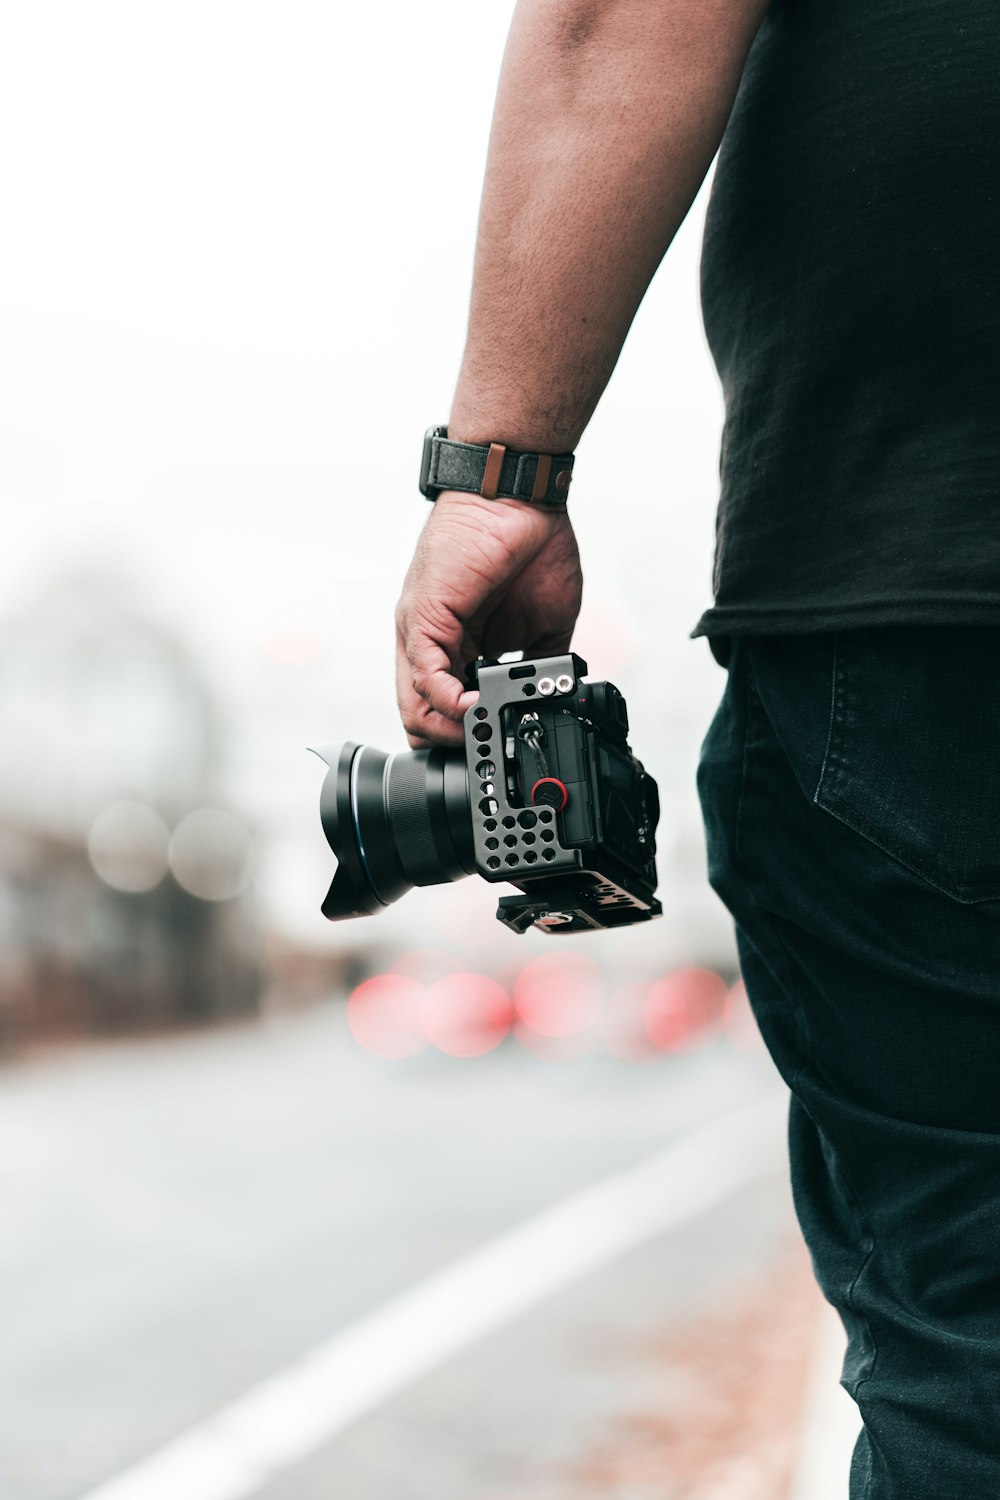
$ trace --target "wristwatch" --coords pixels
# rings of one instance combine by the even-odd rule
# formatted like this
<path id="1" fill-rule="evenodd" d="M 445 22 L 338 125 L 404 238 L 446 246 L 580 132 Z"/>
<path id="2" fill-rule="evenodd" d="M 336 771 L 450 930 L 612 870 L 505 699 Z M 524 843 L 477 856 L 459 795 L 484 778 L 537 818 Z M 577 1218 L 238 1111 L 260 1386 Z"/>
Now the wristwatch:
<path id="1" fill-rule="evenodd" d="M 489 499 L 506 498 L 548 506 L 565 506 L 574 466 L 574 454 L 556 455 L 518 451 L 499 443 L 477 444 L 448 440 L 446 426 L 434 426 L 425 433 L 419 485 L 421 493 L 433 502 L 443 490 L 463 491 Z"/>

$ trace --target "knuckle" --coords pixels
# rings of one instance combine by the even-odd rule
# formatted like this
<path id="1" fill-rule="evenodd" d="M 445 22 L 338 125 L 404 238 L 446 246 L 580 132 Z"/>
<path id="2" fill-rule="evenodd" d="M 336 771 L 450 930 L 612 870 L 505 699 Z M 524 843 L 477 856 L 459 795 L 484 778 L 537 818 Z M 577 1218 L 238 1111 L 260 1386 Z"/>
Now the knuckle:
<path id="1" fill-rule="evenodd" d="M 436 597 L 429 597 L 420 601 L 412 618 L 412 622 L 423 636 L 435 641 L 445 641 L 454 637 L 458 624 L 454 609 L 441 599 Z"/>

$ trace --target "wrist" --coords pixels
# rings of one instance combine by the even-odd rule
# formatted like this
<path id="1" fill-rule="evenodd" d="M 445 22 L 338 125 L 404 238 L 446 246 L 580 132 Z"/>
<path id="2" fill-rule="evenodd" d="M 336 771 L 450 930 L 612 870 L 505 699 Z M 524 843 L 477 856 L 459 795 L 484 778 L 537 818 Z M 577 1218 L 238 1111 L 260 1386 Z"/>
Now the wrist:
<path id="1" fill-rule="evenodd" d="M 541 416 L 536 412 L 519 415 L 511 409 L 518 403 L 456 396 L 448 424 L 448 436 L 456 441 L 479 444 L 500 443 L 518 452 L 572 453 L 575 449 L 583 430 L 583 423 L 579 426 L 555 419 L 550 412 Z"/>
<path id="2" fill-rule="evenodd" d="M 561 506 L 543 507 L 530 506 L 521 501 L 502 497 L 488 501 L 464 491 L 441 491 L 431 513 L 441 512 L 449 517 L 464 516 L 477 525 L 499 524 L 506 527 L 513 525 L 537 527 L 542 523 L 572 525 L 567 508 Z"/>
<path id="3" fill-rule="evenodd" d="M 453 418 L 449 419 L 448 428 L 449 437 L 456 441 L 477 444 L 499 443 L 517 452 L 573 453 L 580 435 L 574 431 L 558 432 L 551 426 L 526 419 L 522 422 L 505 418 L 490 419 L 481 417 L 467 418 L 456 423 Z"/>

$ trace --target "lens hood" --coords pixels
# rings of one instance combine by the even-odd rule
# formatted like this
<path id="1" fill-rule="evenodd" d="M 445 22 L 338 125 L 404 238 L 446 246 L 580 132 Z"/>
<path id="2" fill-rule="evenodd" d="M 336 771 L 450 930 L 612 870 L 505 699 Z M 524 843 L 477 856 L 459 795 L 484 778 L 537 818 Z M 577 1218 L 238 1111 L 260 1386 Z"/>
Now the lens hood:
<path id="1" fill-rule="evenodd" d="M 338 869 L 321 908 L 330 921 L 380 912 L 415 885 L 442 884 L 475 872 L 465 759 L 457 752 L 438 749 L 405 752 L 392 756 L 374 747 L 346 741 L 314 749 L 329 768 L 321 790 L 320 811 L 325 836 L 338 861 Z"/>

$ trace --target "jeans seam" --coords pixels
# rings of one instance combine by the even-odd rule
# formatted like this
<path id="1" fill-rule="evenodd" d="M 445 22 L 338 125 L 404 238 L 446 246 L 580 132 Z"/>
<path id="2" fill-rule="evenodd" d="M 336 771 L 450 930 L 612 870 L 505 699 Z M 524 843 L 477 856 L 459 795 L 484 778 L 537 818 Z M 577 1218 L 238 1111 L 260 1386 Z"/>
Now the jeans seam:
<path id="1" fill-rule="evenodd" d="M 744 723 L 740 776 L 740 785 L 736 811 L 735 824 L 734 853 L 741 854 L 743 847 L 742 831 L 744 803 L 748 777 L 749 754 L 753 708 L 755 693 L 752 660 L 748 642 L 743 647 L 745 654 Z"/>
<path id="2" fill-rule="evenodd" d="M 833 658 L 830 691 L 830 711 L 827 743 L 814 797 L 813 802 L 821 806 L 819 799 L 831 760 L 835 758 L 834 739 L 841 703 L 841 683 L 839 675 L 841 663 L 840 636 L 838 632 L 834 637 L 833 648 Z"/>
<path id="3" fill-rule="evenodd" d="M 753 715 L 757 705 L 764 712 L 755 684 L 751 653 L 747 642 L 746 651 L 746 675 L 743 740 L 739 792 L 735 817 L 736 830 L 733 849 L 732 874 L 743 887 L 745 897 L 771 929 L 775 929 L 775 916 L 759 899 L 755 889 L 758 879 L 753 872 L 752 865 L 747 861 L 745 845 L 740 838 L 745 797 L 750 777 L 750 745 Z M 802 1068 L 814 1065 L 812 1038 L 804 1010 L 793 1002 L 793 1008 L 805 1061 Z M 795 987 L 786 967 L 784 944 L 775 930 L 775 947 L 781 958 L 783 972 L 778 981 L 790 997 L 795 995 Z M 741 877 L 740 870 L 746 870 L 746 878 Z"/>
<path id="4" fill-rule="evenodd" d="M 853 812 L 851 821 L 835 808 L 819 800 L 819 787 L 813 803 L 822 811 L 863 842 L 879 851 L 926 886 L 961 907 L 983 906 L 1000 901 L 1000 897 L 995 880 L 989 883 L 987 894 L 968 894 L 972 882 L 964 882 L 948 885 L 906 859 L 884 839 L 879 830 L 868 820 Z"/>
<path id="5" fill-rule="evenodd" d="M 872 1343 L 872 1355 L 868 1371 L 858 1383 L 853 1396 L 857 1404 L 861 1393 L 874 1377 L 879 1355 L 878 1342 L 869 1319 L 858 1307 L 855 1297 L 855 1292 L 874 1255 L 877 1245 L 876 1239 L 869 1227 L 868 1231 L 870 1243 L 863 1260 L 847 1292 L 847 1300 L 853 1311 L 864 1323 Z M 863 1214 L 855 1191 L 845 1176 L 845 1180 L 863 1218 L 863 1222 L 867 1225 L 867 1216 Z"/>

